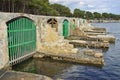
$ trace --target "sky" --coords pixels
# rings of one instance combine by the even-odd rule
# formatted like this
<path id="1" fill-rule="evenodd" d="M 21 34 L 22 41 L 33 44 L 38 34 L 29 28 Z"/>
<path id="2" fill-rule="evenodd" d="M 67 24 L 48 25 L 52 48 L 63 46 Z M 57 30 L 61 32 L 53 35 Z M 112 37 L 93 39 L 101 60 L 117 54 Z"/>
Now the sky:
<path id="1" fill-rule="evenodd" d="M 66 6 L 70 8 L 73 13 L 73 10 L 76 8 L 87 11 L 93 12 L 97 12 L 101 13 L 105 12 L 109 13 L 120 14 L 120 0 L 49 0 L 49 1 L 51 4 L 56 3 L 58 3 Z"/>

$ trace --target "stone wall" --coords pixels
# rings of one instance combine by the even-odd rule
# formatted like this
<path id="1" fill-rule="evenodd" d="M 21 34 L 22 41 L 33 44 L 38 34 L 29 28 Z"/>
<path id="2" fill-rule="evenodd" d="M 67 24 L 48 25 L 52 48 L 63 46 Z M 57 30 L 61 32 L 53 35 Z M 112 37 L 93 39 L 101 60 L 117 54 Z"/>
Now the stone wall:
<path id="1" fill-rule="evenodd" d="M 83 37 L 87 37 L 87 34 L 83 32 L 85 31 L 83 31 L 78 27 L 74 28 L 76 29 L 72 29 L 70 30 L 71 32 L 70 36 L 78 36 L 81 37 L 79 36 Z"/>
<path id="2" fill-rule="evenodd" d="M 7 30 L 7 26 L 4 24 L 6 23 L 1 21 L 0 26 L 0 69 L 8 65 L 8 53 L 7 40 L 7 32 L 6 34 Z"/>
<path id="3" fill-rule="evenodd" d="M 58 49 L 59 54 L 60 53 L 67 52 L 67 51 L 74 52 L 73 47 L 73 46 L 69 44 L 67 40 L 64 40 L 64 37 L 62 36 L 63 32 L 63 22 L 66 18 L 68 20 L 69 24 L 69 32 L 70 30 L 70 25 L 72 24 L 70 24 L 73 19 L 75 19 L 76 22 L 74 23 L 79 27 L 80 27 L 80 23 L 78 23 L 82 20 L 81 19 L 75 18 L 59 17 L 51 16 L 45 16 L 35 15 L 20 13 L 6 13 L 0 12 L 0 69 L 2 68 L 6 65 L 8 65 L 9 61 L 8 51 L 8 47 L 7 32 L 7 27 L 6 22 L 8 22 L 8 21 L 17 17 L 18 17 L 22 16 L 27 17 L 33 20 L 36 26 L 37 31 L 36 32 L 37 36 L 36 39 L 37 37 L 36 46 L 36 51 L 41 51 L 46 52 L 48 47 L 48 52 L 52 51 L 56 52 L 54 50 Z M 48 25 L 47 20 L 51 18 L 55 18 L 57 20 L 58 24 L 58 32 L 54 31 L 51 27 L 49 24 L 49 26 L 45 26 Z M 54 46 L 54 47 L 50 45 L 53 44 Z M 70 36 L 70 31 L 69 34 Z M 48 46 L 49 44 L 49 47 Z M 64 52 L 61 52 L 62 51 Z"/>
<path id="4" fill-rule="evenodd" d="M 86 30 L 90 30 L 95 27 L 93 27 L 93 26 L 84 19 L 78 19 L 78 23 L 77 27 L 79 27 L 82 31 Z"/>
<path id="5" fill-rule="evenodd" d="M 66 54 L 70 53 L 68 54 L 72 53 L 76 53 L 78 51 L 76 50 L 75 52 L 73 45 L 69 44 L 69 41 L 65 40 L 63 36 L 58 36 L 56 31 L 49 26 L 51 25 L 45 25 L 45 28 L 43 29 L 47 29 L 45 31 L 44 37 L 41 39 L 43 40 L 41 44 L 42 45 L 39 50 L 38 52 L 46 53 L 47 54 L 51 54 L 52 52 L 53 55 L 60 54 L 65 54 L 66 52 Z"/>

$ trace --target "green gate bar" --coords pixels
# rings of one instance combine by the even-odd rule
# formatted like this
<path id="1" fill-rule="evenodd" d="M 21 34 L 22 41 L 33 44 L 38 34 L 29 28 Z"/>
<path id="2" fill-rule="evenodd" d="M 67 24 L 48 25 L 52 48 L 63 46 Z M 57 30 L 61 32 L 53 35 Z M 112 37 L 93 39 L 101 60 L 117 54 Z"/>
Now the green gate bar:
<path id="1" fill-rule="evenodd" d="M 24 57 L 26 55 L 31 53 L 35 51 L 36 47 L 36 27 L 33 21 L 25 17 L 18 17 L 20 18 L 13 19 L 7 22 L 8 29 L 7 27 L 8 33 L 8 42 L 9 56 L 9 60 L 10 62 L 17 59 L 17 58 Z"/>

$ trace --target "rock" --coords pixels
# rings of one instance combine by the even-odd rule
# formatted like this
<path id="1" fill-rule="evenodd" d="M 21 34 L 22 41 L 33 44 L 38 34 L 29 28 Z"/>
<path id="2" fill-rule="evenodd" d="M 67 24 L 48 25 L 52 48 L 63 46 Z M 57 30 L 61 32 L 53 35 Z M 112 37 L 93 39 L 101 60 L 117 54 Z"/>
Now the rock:
<path id="1" fill-rule="evenodd" d="M 52 42 L 55 42 L 59 40 L 59 37 L 55 31 L 48 25 L 46 25 L 46 33 L 44 39 L 45 42 L 50 42 L 48 43 Z"/>
<path id="2" fill-rule="evenodd" d="M 44 54 L 36 53 L 32 56 L 35 58 L 43 58 L 45 55 Z"/>
<path id="3" fill-rule="evenodd" d="M 6 71 L 6 73 L 2 78 L 1 76 L 0 80 L 53 80 L 53 79 L 44 75 L 39 75 L 31 73 L 20 72 L 14 71 Z M 8 75 L 7 76 L 7 74 L 8 74 Z M 7 77 L 7 78 L 6 79 L 6 77 Z"/>
<path id="4" fill-rule="evenodd" d="M 69 46 L 69 48 L 74 48 L 74 45 L 70 44 L 68 44 Z"/>
<path id="5" fill-rule="evenodd" d="M 84 62 L 87 63 L 91 62 L 90 61 L 89 58 L 84 58 Z"/>
<path id="6" fill-rule="evenodd" d="M 71 32 L 70 34 L 72 35 L 81 36 L 87 36 L 87 34 L 83 32 L 80 28 L 76 27 L 75 29 L 71 29 L 70 33 Z"/>
<path id="7" fill-rule="evenodd" d="M 94 55 L 94 54 L 93 50 L 87 50 L 86 49 L 85 54 L 90 56 Z"/>
<path id="8" fill-rule="evenodd" d="M 95 52 L 94 57 L 98 58 L 102 58 L 103 57 L 102 53 L 96 53 Z"/>
<path id="9" fill-rule="evenodd" d="M 111 43 L 114 43 L 115 41 L 115 37 L 111 35 L 98 35 L 97 37 L 102 39 L 103 40 L 107 41 Z"/>
<path id="10" fill-rule="evenodd" d="M 103 64 L 105 62 L 103 58 L 102 61 Z"/>
<path id="11" fill-rule="evenodd" d="M 52 57 L 52 59 L 58 60 L 58 57 Z"/>
<path id="12" fill-rule="evenodd" d="M 79 49 L 76 48 L 72 49 L 73 54 L 74 53 L 77 53 L 79 51 L 77 50 Z"/>

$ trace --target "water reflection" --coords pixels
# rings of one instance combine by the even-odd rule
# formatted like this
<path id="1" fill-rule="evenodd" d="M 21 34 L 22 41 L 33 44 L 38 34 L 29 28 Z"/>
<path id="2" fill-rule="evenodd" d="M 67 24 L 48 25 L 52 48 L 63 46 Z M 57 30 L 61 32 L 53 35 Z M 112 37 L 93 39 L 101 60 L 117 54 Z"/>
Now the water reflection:
<path id="1" fill-rule="evenodd" d="M 34 59 L 32 58 L 28 60 L 23 62 L 20 64 L 13 66 L 13 69 L 17 71 L 29 72 L 34 73 L 45 75 L 50 77 L 54 77 L 54 76 L 62 73 L 63 71 L 72 66 L 72 64 L 58 61 L 54 61 L 50 59 Z"/>
<path id="2" fill-rule="evenodd" d="M 35 64 L 37 68 L 38 72 L 36 73 L 46 75 L 51 77 L 55 77 L 53 76 L 56 75 L 60 74 L 66 69 L 72 66 L 71 64 L 67 63 L 67 64 L 62 62 L 58 62 L 48 59 L 50 60 L 46 60 L 42 59 L 44 60 L 35 60 Z"/>

